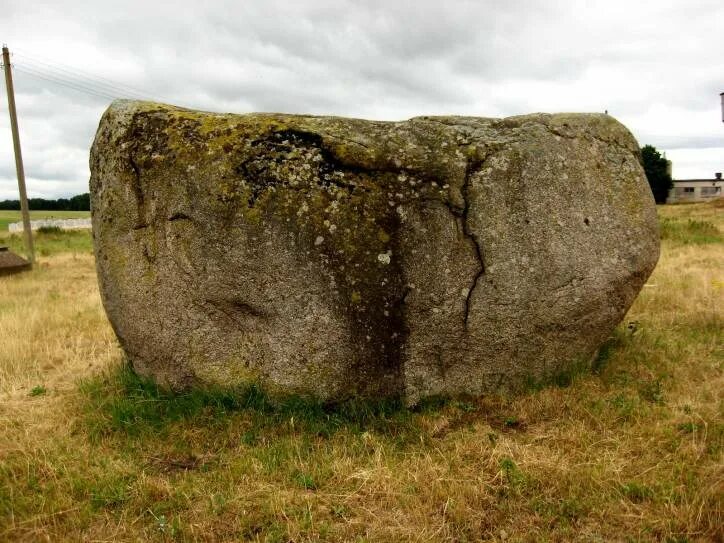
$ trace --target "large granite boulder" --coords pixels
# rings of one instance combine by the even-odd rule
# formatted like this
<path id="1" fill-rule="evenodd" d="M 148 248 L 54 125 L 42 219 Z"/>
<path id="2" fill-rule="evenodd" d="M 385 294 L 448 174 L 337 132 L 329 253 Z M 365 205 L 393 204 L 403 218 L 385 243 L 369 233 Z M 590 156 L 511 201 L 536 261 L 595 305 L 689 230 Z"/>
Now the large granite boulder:
<path id="1" fill-rule="evenodd" d="M 258 381 L 271 391 L 307 393 L 328 401 L 354 396 L 402 395 L 409 403 L 436 394 L 478 394 L 544 378 L 589 361 L 626 312 L 658 260 L 659 244 L 654 202 L 640 164 L 638 145 L 627 129 L 609 116 L 597 114 L 537 114 L 500 119 L 461 117 L 421 117 L 402 122 L 376 122 L 343 118 L 264 114 L 233 115 L 192 111 L 154 103 L 115 101 L 103 115 L 90 155 L 93 235 L 103 302 L 113 327 L 135 370 L 175 389 L 207 384 L 229 386 Z"/>

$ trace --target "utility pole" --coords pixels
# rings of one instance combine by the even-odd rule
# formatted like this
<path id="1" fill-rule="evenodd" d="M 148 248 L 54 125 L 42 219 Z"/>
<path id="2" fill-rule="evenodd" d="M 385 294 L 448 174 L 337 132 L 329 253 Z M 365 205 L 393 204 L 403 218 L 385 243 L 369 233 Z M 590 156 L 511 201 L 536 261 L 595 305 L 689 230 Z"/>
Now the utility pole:
<path id="1" fill-rule="evenodd" d="M 11 68 L 9 51 L 6 45 L 3 45 L 2 52 L 9 111 L 13 141 L 16 169 L 25 239 L 28 258 L 31 264 L 34 264 L 34 251 L 25 181 L 25 177 L 20 144 Z"/>

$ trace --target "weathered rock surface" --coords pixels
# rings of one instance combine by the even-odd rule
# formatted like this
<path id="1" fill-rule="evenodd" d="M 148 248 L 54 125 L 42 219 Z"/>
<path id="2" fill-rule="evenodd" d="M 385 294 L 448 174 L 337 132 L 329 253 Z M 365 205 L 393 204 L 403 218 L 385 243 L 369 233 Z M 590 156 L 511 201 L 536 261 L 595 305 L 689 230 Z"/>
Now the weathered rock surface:
<path id="1" fill-rule="evenodd" d="M 638 144 L 624 127 L 609 116 L 589 114 L 538 114 L 507 118 L 423 117 L 392 123 L 339 118 L 264 114 L 237 115 L 196 112 L 152 103 L 117 101 L 103 115 L 91 153 L 93 234 L 103 303 L 122 345 L 136 370 L 176 389 L 198 384 L 234 385 L 257 380 L 272 390 L 309 393 L 330 401 L 354 395 L 403 395 L 409 403 L 433 394 L 481 393 L 552 375 L 590 359 L 623 316 L 658 260 L 658 231 L 654 203 L 638 159 Z"/>

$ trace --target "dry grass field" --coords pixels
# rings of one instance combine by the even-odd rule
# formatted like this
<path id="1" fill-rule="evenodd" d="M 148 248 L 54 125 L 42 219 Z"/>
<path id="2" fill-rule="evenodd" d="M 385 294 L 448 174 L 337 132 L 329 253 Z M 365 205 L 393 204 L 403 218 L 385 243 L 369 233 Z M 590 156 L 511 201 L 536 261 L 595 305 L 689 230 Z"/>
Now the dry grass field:
<path id="1" fill-rule="evenodd" d="M 210 391 L 170 396 L 129 373 L 100 304 L 88 233 L 38 235 L 39 265 L 30 273 L 0 279 L 0 541 L 451 541 L 723 541 L 724 510 L 724 206 L 720 203 L 661 207 L 662 253 L 660 263 L 628 315 L 601 352 L 590 373 L 562 376 L 549 386 L 532 388 L 520 396 L 430 402 L 412 411 L 390 402 L 322 406 L 296 398 L 272 406 L 261 392 L 253 388 L 235 393 Z M 19 249 L 21 239 L 5 237 L 3 241 Z"/>

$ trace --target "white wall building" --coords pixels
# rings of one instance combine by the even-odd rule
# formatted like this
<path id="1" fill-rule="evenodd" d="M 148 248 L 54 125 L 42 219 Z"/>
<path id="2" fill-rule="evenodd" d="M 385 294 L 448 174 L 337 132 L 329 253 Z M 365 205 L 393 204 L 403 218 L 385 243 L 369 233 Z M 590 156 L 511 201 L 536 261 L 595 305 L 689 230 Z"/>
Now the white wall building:
<path id="1" fill-rule="evenodd" d="M 62 230 L 67 230 L 92 229 L 91 218 L 54 219 L 50 218 L 48 219 L 31 220 L 31 230 L 36 230 L 45 227 L 56 227 Z M 17 222 L 8 224 L 8 232 L 15 233 L 22 232 L 24 227 L 22 222 Z"/>
<path id="2" fill-rule="evenodd" d="M 699 202 L 708 201 L 717 198 L 722 197 L 724 192 L 724 184 L 721 173 L 716 173 L 714 179 L 699 179 L 673 180 L 673 186 L 669 191 L 666 203 Z"/>

